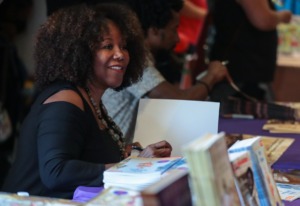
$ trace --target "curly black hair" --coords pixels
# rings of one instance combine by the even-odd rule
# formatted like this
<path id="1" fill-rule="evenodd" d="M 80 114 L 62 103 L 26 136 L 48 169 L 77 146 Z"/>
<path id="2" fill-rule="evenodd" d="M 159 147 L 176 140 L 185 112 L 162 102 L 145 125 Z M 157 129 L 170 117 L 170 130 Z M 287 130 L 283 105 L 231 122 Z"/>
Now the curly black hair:
<path id="1" fill-rule="evenodd" d="M 147 33 L 148 29 L 152 27 L 160 29 L 165 28 L 168 23 L 170 22 L 173 17 L 172 11 L 173 12 L 174 11 L 178 12 L 182 9 L 183 5 L 183 0 L 123 0 L 123 3 L 126 3 L 137 15 L 140 21 L 145 36 L 147 36 Z"/>
<path id="2" fill-rule="evenodd" d="M 144 44 L 143 33 L 136 15 L 129 9 L 124 6 L 110 3 L 96 5 L 94 7 L 83 4 L 61 9 L 53 13 L 48 19 L 45 24 L 43 24 L 38 33 L 35 49 L 36 70 L 35 74 L 37 89 L 43 89 L 53 82 L 60 80 L 67 81 L 83 87 L 86 86 L 87 81 L 93 74 L 93 54 L 97 51 L 99 43 L 103 40 L 103 35 L 108 32 L 108 21 L 111 20 L 118 26 L 127 43 L 129 54 L 131 58 L 121 85 L 115 90 L 119 90 L 136 82 L 141 78 L 145 64 L 146 52 Z"/>

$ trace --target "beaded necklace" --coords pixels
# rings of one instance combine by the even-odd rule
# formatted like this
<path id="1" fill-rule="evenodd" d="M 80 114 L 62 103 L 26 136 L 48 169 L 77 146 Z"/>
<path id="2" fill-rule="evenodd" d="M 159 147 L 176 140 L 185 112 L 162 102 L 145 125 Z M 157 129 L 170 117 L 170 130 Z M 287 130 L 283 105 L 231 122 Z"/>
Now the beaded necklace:
<path id="1" fill-rule="evenodd" d="M 90 102 L 92 105 L 97 115 L 97 117 L 102 124 L 104 126 L 99 125 L 99 128 L 102 130 L 107 130 L 107 131 L 112 138 L 117 144 L 121 153 L 121 159 L 124 159 L 125 149 L 125 142 L 123 142 L 123 134 L 121 131 L 121 130 L 111 118 L 108 114 L 106 109 L 101 100 L 100 99 L 99 107 L 92 96 L 89 88 L 87 87 L 85 87 L 85 91 L 87 92 Z"/>

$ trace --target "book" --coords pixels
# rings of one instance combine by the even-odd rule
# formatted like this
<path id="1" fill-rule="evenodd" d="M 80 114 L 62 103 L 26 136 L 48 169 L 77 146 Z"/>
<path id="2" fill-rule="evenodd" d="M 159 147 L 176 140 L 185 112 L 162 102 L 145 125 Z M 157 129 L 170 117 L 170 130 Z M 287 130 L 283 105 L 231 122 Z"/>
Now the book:
<path id="1" fill-rule="evenodd" d="M 166 171 L 168 171 L 174 164 L 182 159 L 182 157 L 175 157 L 153 158 L 131 157 L 128 158 L 118 163 L 104 172 L 104 177 L 103 181 L 104 183 L 104 187 L 107 188 L 111 186 L 120 187 L 140 191 L 155 182 L 160 180 Z"/>
<path id="2" fill-rule="evenodd" d="M 277 161 L 284 153 L 293 143 L 296 140 L 293 138 L 278 137 L 266 136 L 260 136 L 265 149 L 265 153 L 267 160 L 268 165 L 271 165 Z M 228 148 L 232 145 L 237 141 L 245 139 L 247 139 L 255 137 L 255 135 L 245 134 L 230 134 L 226 133 L 225 138 L 226 136 L 226 141 Z"/>
<path id="3" fill-rule="evenodd" d="M 243 152 L 229 153 L 229 157 L 236 179 L 236 186 L 239 193 L 240 199 L 242 204 L 240 205 L 245 206 L 258 206 L 259 204 L 258 196 L 256 188 L 254 181 L 254 179 L 251 160 L 250 155 L 248 151 L 241 151 Z"/>
<path id="4" fill-rule="evenodd" d="M 16 193 L 12 193 L 0 192 L 0 205 L 3 206 L 79 206 L 83 204 L 70 200 L 58 198 L 54 198 L 37 196 L 32 196 L 27 194 L 27 196 L 19 195 Z"/>
<path id="5" fill-rule="evenodd" d="M 141 191 L 141 194 L 144 206 L 160 206 L 165 205 L 180 206 L 185 205 L 183 206 L 188 206 L 192 205 L 192 200 L 191 193 L 189 185 L 189 178 L 187 170 L 172 170 L 170 174 L 164 177 L 162 180 L 155 183 Z"/>
<path id="6" fill-rule="evenodd" d="M 182 156 L 181 146 L 206 133 L 218 133 L 219 109 L 220 104 L 215 102 L 184 100 L 153 99 L 141 99 L 139 102 L 137 117 L 134 134 L 134 142 L 140 142 L 141 146 L 146 146 L 150 144 L 164 140 L 168 141 L 172 146 L 172 156 Z"/>
<path id="7" fill-rule="evenodd" d="M 229 206 L 241 205 L 239 199 L 238 192 L 236 189 L 233 171 L 228 156 L 224 133 L 220 133 L 218 134 L 208 134 L 201 136 L 183 147 L 183 151 L 186 158 L 191 178 L 191 189 L 193 196 L 193 204 L 197 206 L 205 206 L 218 205 Z"/>
<path id="8" fill-rule="evenodd" d="M 228 150 L 229 153 L 234 153 L 244 151 L 248 151 L 250 154 L 252 166 L 252 169 L 254 177 L 254 183 L 256 187 L 259 201 L 259 205 L 267 205 L 274 206 L 283 205 L 281 200 L 269 165 L 268 166 L 263 145 L 260 137 L 258 136 L 253 138 L 238 141 L 231 146 Z"/>
<path id="9" fill-rule="evenodd" d="M 299 121 L 289 120 L 285 120 L 269 119 L 263 126 L 263 130 L 267 130 L 271 133 L 292 133 L 299 134 L 300 132 L 300 123 Z"/>
<path id="10" fill-rule="evenodd" d="M 143 206 L 142 198 L 141 197 L 140 192 L 119 187 L 109 187 L 103 191 L 98 195 L 83 205 L 88 206 Z"/>
<path id="11" fill-rule="evenodd" d="M 276 183 L 278 189 L 282 200 L 288 201 L 290 202 L 300 198 L 300 185 L 290 184 Z"/>

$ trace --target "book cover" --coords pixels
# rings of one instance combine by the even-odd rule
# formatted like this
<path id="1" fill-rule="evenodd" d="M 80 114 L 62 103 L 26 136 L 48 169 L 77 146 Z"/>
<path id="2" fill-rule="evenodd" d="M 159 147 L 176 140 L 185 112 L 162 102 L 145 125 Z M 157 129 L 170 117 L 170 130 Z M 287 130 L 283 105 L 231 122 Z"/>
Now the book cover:
<path id="1" fill-rule="evenodd" d="M 254 177 L 253 173 L 251 160 L 250 155 L 248 151 L 241 151 L 243 152 L 229 153 L 229 157 L 237 182 L 236 187 L 237 185 L 237 189 L 240 193 L 239 192 L 241 202 L 243 206 L 258 206 L 259 204 L 258 196 L 256 188 L 254 181 Z"/>
<path id="2" fill-rule="evenodd" d="M 141 191 L 141 195 L 143 200 L 143 206 L 160 206 L 164 205 L 177 206 L 192 206 L 192 200 L 191 193 L 188 181 L 189 180 L 188 175 L 188 170 L 173 170 L 160 181 L 156 182 L 150 186 Z"/>
<path id="3" fill-rule="evenodd" d="M 224 133 L 214 134 L 216 135 L 209 134 L 200 137 L 183 148 L 191 176 L 191 189 L 195 199 L 195 205 L 203 206 L 218 205 L 231 206 L 240 205 L 238 194 L 235 185 L 234 176 L 228 156 Z"/>
<path id="4" fill-rule="evenodd" d="M 97 196 L 85 204 L 85 206 L 143 206 L 143 204 L 141 196 L 139 192 L 137 191 L 126 189 L 119 187 L 109 187 L 103 191 Z"/>
<path id="5" fill-rule="evenodd" d="M 103 181 L 104 183 L 104 187 L 107 188 L 110 186 L 115 186 L 124 187 L 129 189 L 140 190 L 151 184 L 156 181 L 160 180 L 163 174 L 168 170 L 175 164 L 183 158 L 179 157 L 154 158 L 130 157 L 118 163 L 104 172 L 104 177 Z"/>
<path id="6" fill-rule="evenodd" d="M 289 120 L 284 120 L 270 119 L 272 120 L 268 120 L 263 126 L 263 129 L 266 130 L 267 130 L 271 133 L 292 133 L 299 134 L 300 132 L 300 123 L 299 121 Z"/>
<path id="7" fill-rule="evenodd" d="M 267 162 L 265 154 L 264 147 L 261 140 L 261 137 L 256 137 L 239 141 L 232 145 L 228 150 L 229 153 L 234 153 L 244 151 L 248 151 L 250 154 L 254 179 L 258 195 L 259 203 L 261 205 L 269 205 L 274 206 L 283 205 L 281 200 L 270 168 Z"/>
<path id="8" fill-rule="evenodd" d="M 296 140 L 293 138 L 278 137 L 266 136 L 260 136 L 261 138 L 262 143 L 265 149 L 265 153 L 267 160 L 268 165 L 271 165 L 277 161 L 284 153 L 293 143 Z M 237 141 L 245 139 L 249 139 L 257 136 L 253 135 L 247 134 L 226 134 L 225 137 L 226 137 L 226 141 L 228 148 L 232 145 Z"/>

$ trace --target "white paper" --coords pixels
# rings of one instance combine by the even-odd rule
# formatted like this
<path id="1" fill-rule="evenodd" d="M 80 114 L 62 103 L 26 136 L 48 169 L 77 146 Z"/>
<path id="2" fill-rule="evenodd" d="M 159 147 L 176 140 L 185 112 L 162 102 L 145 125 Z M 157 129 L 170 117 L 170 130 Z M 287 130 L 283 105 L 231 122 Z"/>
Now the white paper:
<path id="1" fill-rule="evenodd" d="M 163 140 L 167 141 L 173 146 L 172 156 L 183 156 L 182 154 L 181 147 L 185 144 L 207 133 L 216 134 L 218 133 L 219 103 L 215 102 L 202 101 L 158 99 L 140 99 L 139 105 L 135 130 L 134 137 L 134 141 L 138 141 L 145 147 L 150 144 Z"/>
<path id="2" fill-rule="evenodd" d="M 284 184 L 280 183 L 276 183 L 277 188 L 279 192 L 280 196 L 282 200 L 291 201 L 295 200 L 296 199 L 300 198 L 300 185 Z"/>

